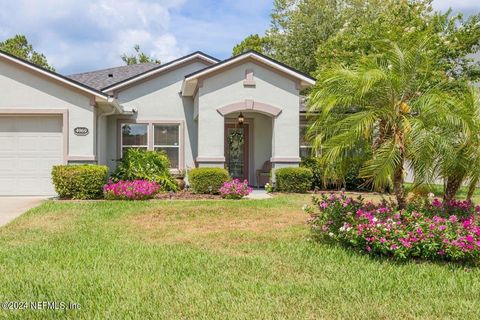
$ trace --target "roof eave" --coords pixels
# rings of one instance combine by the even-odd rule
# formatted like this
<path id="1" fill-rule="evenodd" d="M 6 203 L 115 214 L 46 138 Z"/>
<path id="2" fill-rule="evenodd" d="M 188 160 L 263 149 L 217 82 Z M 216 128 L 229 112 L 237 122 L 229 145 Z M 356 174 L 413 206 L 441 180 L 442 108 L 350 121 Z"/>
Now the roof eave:
<path id="1" fill-rule="evenodd" d="M 206 61 L 210 63 L 215 64 L 219 62 L 218 60 L 205 54 L 201 52 L 196 52 L 186 56 L 170 62 L 148 71 L 117 83 L 106 87 L 101 90 L 104 92 L 112 92 L 154 75 L 165 71 L 189 61 L 196 59 L 200 59 Z"/>
<path id="2" fill-rule="evenodd" d="M 12 55 L 3 51 L 0 51 L 0 56 L 4 58 L 9 61 L 22 66 L 27 69 L 41 74 L 47 77 L 55 80 L 72 87 L 89 94 L 94 96 L 95 99 L 108 100 L 108 95 L 93 88 L 89 87 L 74 80 L 65 77 L 59 74 L 52 71 L 47 70 L 41 67 L 29 62 L 25 60 Z"/>
<path id="3" fill-rule="evenodd" d="M 182 85 L 182 96 L 193 96 L 196 90 L 198 79 L 218 70 L 229 66 L 243 60 L 251 58 L 266 64 L 274 68 L 299 80 L 300 88 L 302 90 L 315 85 L 316 81 L 315 79 L 278 62 L 272 59 L 262 55 L 254 51 L 250 51 L 223 61 L 215 65 L 210 66 L 186 76 Z"/>

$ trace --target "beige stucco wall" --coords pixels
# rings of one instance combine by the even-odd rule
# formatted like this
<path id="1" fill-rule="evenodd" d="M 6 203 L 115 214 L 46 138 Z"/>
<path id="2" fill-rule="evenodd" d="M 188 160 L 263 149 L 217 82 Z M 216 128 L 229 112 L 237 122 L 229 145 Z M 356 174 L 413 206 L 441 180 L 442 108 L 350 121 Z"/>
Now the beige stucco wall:
<path id="1" fill-rule="evenodd" d="M 129 119 L 134 119 L 138 121 L 182 121 L 184 124 L 184 142 L 184 159 L 185 167 L 190 168 L 195 166 L 194 160 L 196 156 L 197 144 L 197 123 L 194 119 L 194 102 L 192 97 L 182 97 L 180 93 L 183 80 L 185 75 L 206 67 L 206 63 L 196 61 L 154 78 L 118 92 L 118 100 L 120 104 L 126 107 L 137 109 L 138 113 L 134 117 L 114 116 L 108 118 L 108 151 L 107 155 L 108 165 L 113 168 L 116 165 L 114 159 L 118 158 L 117 148 L 118 142 L 118 119 L 124 118 Z"/>
<path id="2" fill-rule="evenodd" d="M 283 76 L 265 67 L 252 62 L 244 62 L 244 63 L 231 68 L 203 80 L 198 92 L 199 110 L 198 155 L 200 159 L 209 157 L 220 158 L 224 156 L 224 135 L 212 133 L 224 131 L 224 119 L 217 109 L 230 104 L 243 101 L 247 99 L 271 105 L 281 109 L 281 113 L 276 117 L 272 118 L 271 137 L 271 158 L 295 159 L 299 157 L 299 91 L 294 80 Z M 255 87 L 245 87 L 243 83 L 247 69 L 253 70 L 254 74 Z M 287 165 L 298 165 L 295 163 Z M 213 165 L 208 163 L 204 165 Z"/>
<path id="3" fill-rule="evenodd" d="M 27 70 L 22 67 L 15 66 L 11 63 L 8 63 L 0 58 L 0 109 L 20 109 L 64 109 L 68 110 L 69 125 L 68 132 L 68 157 L 94 157 L 95 153 L 95 126 L 94 107 L 90 105 L 90 96 L 64 85 L 56 81 Z M 91 133 L 86 136 L 77 136 L 73 134 L 74 127 L 87 127 Z"/>

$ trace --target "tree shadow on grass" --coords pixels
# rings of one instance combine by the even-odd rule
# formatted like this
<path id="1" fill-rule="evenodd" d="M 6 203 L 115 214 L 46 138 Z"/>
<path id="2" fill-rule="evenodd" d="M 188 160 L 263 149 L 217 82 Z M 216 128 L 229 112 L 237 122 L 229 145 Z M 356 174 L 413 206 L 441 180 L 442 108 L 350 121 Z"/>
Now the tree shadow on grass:
<path id="1" fill-rule="evenodd" d="M 390 256 L 375 254 L 369 254 L 368 252 L 339 243 L 329 242 L 323 241 L 314 237 L 308 238 L 314 243 L 333 249 L 341 249 L 343 252 L 352 257 L 365 257 L 372 261 L 383 263 L 388 263 L 392 265 L 402 266 L 415 265 L 433 265 L 447 268 L 452 270 L 469 272 L 473 269 L 476 269 L 480 267 L 480 261 L 460 261 L 438 260 L 431 260 L 419 258 L 414 258 L 402 259 Z"/>

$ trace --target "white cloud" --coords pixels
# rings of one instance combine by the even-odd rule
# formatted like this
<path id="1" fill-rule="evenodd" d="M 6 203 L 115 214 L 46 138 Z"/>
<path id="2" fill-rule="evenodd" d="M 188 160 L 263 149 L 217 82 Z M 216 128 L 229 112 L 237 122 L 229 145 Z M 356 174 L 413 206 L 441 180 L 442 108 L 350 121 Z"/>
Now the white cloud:
<path id="1" fill-rule="evenodd" d="M 139 44 L 142 50 L 166 62 L 195 50 L 202 50 L 219 58 L 229 57 L 233 46 L 251 33 L 263 33 L 269 26 L 270 20 L 269 15 L 273 5 L 273 0 L 14 0 L 0 0 L 0 41 L 16 34 L 25 34 L 37 50 L 44 53 L 57 70 L 65 74 L 115 66 L 123 64 L 120 57 L 123 53 L 132 53 L 134 44 Z M 461 11 L 467 14 L 480 10 L 480 2 L 472 0 L 434 0 L 435 9 L 445 10 L 453 5 L 455 11 Z"/>
<path id="2" fill-rule="evenodd" d="M 473 0 L 457 0 L 453 1 L 449 0 L 434 0 L 433 3 L 434 8 L 438 10 L 445 11 L 451 8 L 455 12 L 461 12 L 468 16 L 468 15 L 480 12 L 480 2 Z"/>
<path id="3" fill-rule="evenodd" d="M 169 30 L 171 19 L 170 11 L 181 8 L 186 0 L 115 0 L 103 0 L 99 1 L 91 0 L 78 1 L 70 0 L 46 0 L 42 1 L 28 0 L 11 1 L 7 0 L 0 0 L 0 34 L 3 38 L 12 36 L 16 34 L 25 34 L 33 44 L 35 49 L 45 54 L 50 62 L 61 72 L 66 73 L 79 72 L 99 68 L 104 68 L 122 64 L 120 57 L 123 53 L 132 53 L 134 44 L 139 44 L 142 50 L 157 57 L 163 61 L 167 61 L 177 57 L 188 51 L 188 47 L 179 45 L 175 37 Z"/>

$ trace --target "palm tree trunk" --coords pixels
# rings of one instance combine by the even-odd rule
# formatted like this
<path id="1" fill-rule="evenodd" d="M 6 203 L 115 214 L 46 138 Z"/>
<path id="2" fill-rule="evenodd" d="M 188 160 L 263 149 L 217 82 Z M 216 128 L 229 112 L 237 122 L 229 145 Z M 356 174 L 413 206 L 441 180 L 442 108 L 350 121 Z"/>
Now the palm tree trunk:
<path id="1" fill-rule="evenodd" d="M 451 176 L 447 177 L 447 179 L 444 197 L 443 199 L 445 203 L 446 203 L 455 198 L 455 196 L 459 189 L 463 180 L 463 177 L 458 175 L 453 175 L 455 176 Z"/>
<path id="2" fill-rule="evenodd" d="M 402 210 L 406 208 L 406 198 L 404 184 L 404 169 L 405 155 L 404 132 L 400 131 L 401 130 L 396 130 L 395 134 L 397 138 L 399 145 L 400 157 L 400 161 L 394 171 L 393 181 L 393 185 L 394 191 L 396 197 L 398 209 Z"/>
<path id="3" fill-rule="evenodd" d="M 404 185 L 404 176 L 403 163 L 403 159 L 400 165 L 395 169 L 394 176 L 394 180 L 393 182 L 394 186 L 394 191 L 397 202 L 398 209 L 405 209 L 406 207 L 406 199 Z"/>
<path id="4" fill-rule="evenodd" d="M 474 178 L 470 182 L 467 196 L 467 200 L 471 200 L 471 199 L 473 196 L 477 186 L 478 181 L 478 177 Z"/>
<path id="5" fill-rule="evenodd" d="M 387 135 L 387 123 L 385 119 L 380 120 L 380 121 L 378 125 L 378 131 L 379 129 L 378 135 L 375 140 L 373 146 L 373 151 L 377 150 L 384 142 Z"/>

